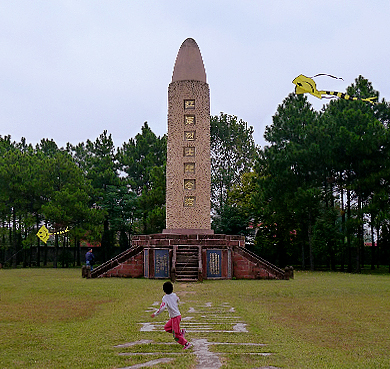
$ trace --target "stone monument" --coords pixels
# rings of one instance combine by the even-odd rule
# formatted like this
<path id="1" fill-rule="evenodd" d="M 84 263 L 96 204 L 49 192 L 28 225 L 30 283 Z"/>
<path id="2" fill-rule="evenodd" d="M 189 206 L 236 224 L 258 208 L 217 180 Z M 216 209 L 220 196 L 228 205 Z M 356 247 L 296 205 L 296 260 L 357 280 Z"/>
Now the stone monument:
<path id="1" fill-rule="evenodd" d="M 188 38 L 182 44 L 177 55 L 172 78 L 168 91 L 168 138 L 166 176 L 166 228 L 162 233 L 187 234 L 212 234 L 210 211 L 211 170 L 210 151 L 210 101 L 209 86 L 206 81 L 206 73 L 198 45 L 192 38 Z"/>
<path id="2" fill-rule="evenodd" d="M 211 190 L 210 121 L 210 97 L 205 70 L 199 48 L 193 39 L 189 38 L 184 41 L 179 50 L 174 67 L 172 79 L 168 89 L 168 137 L 166 179 L 166 227 L 161 234 L 141 235 L 133 235 L 131 248 L 91 271 L 91 277 L 134 277 L 157 278 L 184 281 L 194 281 L 206 279 L 229 279 L 234 278 L 257 279 L 284 279 L 289 278 L 285 272 L 245 249 L 245 237 L 237 235 L 214 234 L 211 228 L 210 202 Z"/>

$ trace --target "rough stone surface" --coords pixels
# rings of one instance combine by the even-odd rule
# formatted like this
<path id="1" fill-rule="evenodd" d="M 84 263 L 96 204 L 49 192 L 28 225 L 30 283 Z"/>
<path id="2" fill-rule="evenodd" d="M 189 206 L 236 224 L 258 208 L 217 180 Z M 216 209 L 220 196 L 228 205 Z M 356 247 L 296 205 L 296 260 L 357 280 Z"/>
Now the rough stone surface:
<path id="1" fill-rule="evenodd" d="M 199 369 L 214 369 L 221 368 L 222 364 L 219 359 L 218 355 L 208 350 L 207 339 L 195 339 L 191 342 L 193 343 L 193 351 L 197 358 L 198 365 L 194 368 Z"/>
<path id="2" fill-rule="evenodd" d="M 149 361 L 145 363 L 137 364 L 134 365 L 121 368 L 119 369 L 137 369 L 145 367 L 150 367 L 163 363 L 168 363 L 175 359 L 171 358 L 160 358 L 162 359 L 157 359 Z"/>
<path id="3" fill-rule="evenodd" d="M 203 230 L 207 232 L 211 230 L 210 204 L 211 178 L 210 139 L 210 96 L 203 63 L 198 46 L 192 39 L 188 39 L 183 44 L 179 51 L 176 62 L 172 81 L 168 89 L 168 133 L 166 179 L 166 231 L 173 230 Z"/>

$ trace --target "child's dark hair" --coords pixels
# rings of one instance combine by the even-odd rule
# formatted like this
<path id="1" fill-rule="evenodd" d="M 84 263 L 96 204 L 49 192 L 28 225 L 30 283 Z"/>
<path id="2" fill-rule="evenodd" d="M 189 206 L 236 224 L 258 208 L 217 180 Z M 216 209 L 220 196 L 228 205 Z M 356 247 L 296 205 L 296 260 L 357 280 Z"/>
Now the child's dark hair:
<path id="1" fill-rule="evenodd" d="M 163 284 L 163 291 L 167 294 L 171 294 L 173 291 L 173 284 L 169 281 L 168 281 Z"/>

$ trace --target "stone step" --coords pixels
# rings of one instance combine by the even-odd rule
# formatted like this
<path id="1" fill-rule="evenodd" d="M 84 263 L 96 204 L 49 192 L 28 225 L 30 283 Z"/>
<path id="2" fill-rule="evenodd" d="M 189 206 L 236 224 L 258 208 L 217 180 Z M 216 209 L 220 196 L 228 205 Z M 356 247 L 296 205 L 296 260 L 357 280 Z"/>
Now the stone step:
<path id="1" fill-rule="evenodd" d="M 176 278 L 176 281 L 183 282 L 197 282 L 198 280 L 197 276 L 196 278 L 178 278 L 180 277 Z"/>
<path id="2" fill-rule="evenodd" d="M 198 271 L 198 267 L 193 267 L 189 268 L 177 268 L 176 270 L 176 274 L 191 273 L 196 274 Z"/>
<path id="3" fill-rule="evenodd" d="M 176 279 L 181 278 L 192 278 L 196 279 L 198 278 L 198 274 L 196 273 L 197 274 L 190 273 L 186 273 L 188 274 L 177 274 Z"/>
<path id="4" fill-rule="evenodd" d="M 198 264 L 198 260 L 196 259 L 180 258 L 176 260 L 176 264 L 184 264 L 182 265 L 189 264 L 196 264 L 196 265 Z"/>
<path id="5" fill-rule="evenodd" d="M 198 259 L 196 258 L 190 258 L 182 256 L 180 256 L 175 259 L 177 260 L 175 261 L 184 263 L 189 262 L 193 262 L 198 263 Z"/>
<path id="6" fill-rule="evenodd" d="M 192 268 L 180 269 L 176 269 L 176 274 L 177 276 L 182 275 L 190 275 L 197 276 L 198 272 L 198 268 L 196 267 L 190 267 Z"/>
<path id="7" fill-rule="evenodd" d="M 198 257 L 199 253 L 198 251 L 198 247 L 184 246 L 178 246 L 176 254 L 176 280 L 186 282 L 194 282 L 198 281 L 198 270 L 199 264 Z"/>
<path id="8" fill-rule="evenodd" d="M 176 261 L 177 264 L 198 264 L 198 259 L 190 258 L 191 259 L 187 258 L 177 258 Z"/>
<path id="9" fill-rule="evenodd" d="M 197 270 L 198 268 L 198 264 L 184 265 L 186 264 L 176 264 L 176 269 L 177 271 L 190 270 Z"/>
<path id="10" fill-rule="evenodd" d="M 190 267 L 192 268 L 179 269 L 181 268 L 176 269 L 176 274 L 181 274 L 188 273 L 197 274 L 198 272 L 198 267 Z"/>
<path id="11" fill-rule="evenodd" d="M 190 271 L 195 272 L 195 271 L 197 272 L 198 271 L 198 267 L 197 265 L 187 266 L 188 267 L 184 266 L 177 265 L 176 268 L 176 273 L 186 271 Z"/>
<path id="12" fill-rule="evenodd" d="M 176 275 L 182 275 L 186 274 L 187 276 L 187 274 L 194 275 L 192 276 L 198 275 L 198 271 L 196 270 L 183 270 L 176 272 Z"/>

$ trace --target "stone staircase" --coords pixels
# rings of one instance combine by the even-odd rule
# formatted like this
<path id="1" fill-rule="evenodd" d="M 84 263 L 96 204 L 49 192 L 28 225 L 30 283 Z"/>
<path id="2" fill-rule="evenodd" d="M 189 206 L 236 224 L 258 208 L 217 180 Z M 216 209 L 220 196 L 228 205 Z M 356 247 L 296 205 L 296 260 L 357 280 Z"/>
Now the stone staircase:
<path id="1" fill-rule="evenodd" d="M 172 279 L 177 281 L 186 282 L 195 282 L 199 280 L 199 274 L 202 275 L 201 260 L 199 246 L 194 246 L 187 245 L 183 246 L 175 246 L 173 253 L 173 264 Z"/>
<path id="2" fill-rule="evenodd" d="M 90 273 L 90 277 L 92 278 L 96 278 L 102 276 L 103 274 L 116 267 L 120 264 L 124 262 L 137 255 L 143 251 L 143 247 L 141 246 L 136 246 L 128 249 L 111 259 L 107 261 L 101 265 L 93 269 Z"/>
<path id="3" fill-rule="evenodd" d="M 267 279 L 288 279 L 293 276 L 293 271 L 288 268 L 284 270 L 276 266 L 262 258 L 261 257 L 245 248 L 236 245 L 233 249 L 235 253 L 240 255 L 248 261 L 252 263 L 257 267 L 262 268 L 268 275 Z"/>
<path id="4" fill-rule="evenodd" d="M 213 250 L 218 252 L 223 261 L 221 265 L 221 275 L 217 278 L 228 279 L 232 278 L 243 279 L 288 279 L 293 278 L 293 267 L 287 267 L 283 270 L 268 262 L 240 245 L 245 245 L 244 237 L 223 235 L 200 235 L 196 238 L 192 235 L 175 235 L 169 236 L 162 234 L 148 235 L 134 236 L 132 240 L 133 246 L 120 254 L 104 263 L 85 276 L 85 270 L 82 275 L 88 278 L 105 277 L 130 277 L 135 278 L 140 277 L 155 278 L 157 259 L 153 259 L 157 250 L 165 249 L 166 271 L 171 271 L 163 278 L 169 278 L 173 281 L 190 282 L 203 281 L 203 278 L 208 278 L 206 265 L 202 265 L 203 261 L 211 263 L 208 259 L 207 250 Z"/>

